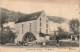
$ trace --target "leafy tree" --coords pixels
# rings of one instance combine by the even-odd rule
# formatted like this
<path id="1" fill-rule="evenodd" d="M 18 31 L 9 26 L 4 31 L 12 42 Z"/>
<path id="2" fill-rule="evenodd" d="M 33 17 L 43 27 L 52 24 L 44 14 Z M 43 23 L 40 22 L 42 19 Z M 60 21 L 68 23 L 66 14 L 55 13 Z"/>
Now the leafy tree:
<path id="1" fill-rule="evenodd" d="M 72 19 L 72 21 L 71 19 L 69 23 L 70 29 L 75 35 L 79 35 L 79 20 L 77 19 Z"/>
<path id="2" fill-rule="evenodd" d="M 59 32 L 60 32 L 64 31 L 61 26 L 59 26 L 57 27 Z"/>
<path id="3" fill-rule="evenodd" d="M 58 31 L 57 31 L 60 39 L 63 39 L 70 38 L 70 33 L 66 31 L 63 30 L 61 26 L 59 26 L 58 29 Z"/>
<path id="4" fill-rule="evenodd" d="M 1 17 L 0 15 L 1 20 L 0 18 L 1 22 L 0 20 L 1 24 L 1 32 L 2 30 L 1 34 L 3 34 L 3 24 L 6 23 L 7 23 L 8 16 L 7 16 L 6 12 L 1 10 L 1 15 L 0 13 Z"/>
<path id="5" fill-rule="evenodd" d="M 0 36 L 1 40 L 0 38 L 1 42 L 0 43 L 2 44 L 9 43 L 13 43 L 15 38 L 16 38 L 15 32 L 14 34 L 9 27 L 6 27 L 7 31 L 3 32 L 3 35 Z"/>

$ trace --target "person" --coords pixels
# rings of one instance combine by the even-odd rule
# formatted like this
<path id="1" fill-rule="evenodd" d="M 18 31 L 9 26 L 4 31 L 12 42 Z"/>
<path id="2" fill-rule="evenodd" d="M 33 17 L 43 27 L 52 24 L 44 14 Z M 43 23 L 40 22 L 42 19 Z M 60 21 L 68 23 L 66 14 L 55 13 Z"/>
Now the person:
<path id="1" fill-rule="evenodd" d="M 57 44 L 55 45 L 59 46 L 59 35 L 57 31 L 56 34 L 56 40 Z"/>

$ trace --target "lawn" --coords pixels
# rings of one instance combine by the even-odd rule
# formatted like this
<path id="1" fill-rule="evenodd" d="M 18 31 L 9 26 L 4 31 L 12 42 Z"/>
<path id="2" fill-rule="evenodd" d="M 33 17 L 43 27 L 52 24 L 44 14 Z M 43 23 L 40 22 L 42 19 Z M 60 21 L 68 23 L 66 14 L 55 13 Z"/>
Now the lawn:
<path id="1" fill-rule="evenodd" d="M 59 41 L 59 47 L 79 47 L 79 43 L 75 42 L 70 41 L 72 42 L 68 41 Z M 46 44 L 48 46 L 55 46 L 56 48 L 56 41 L 55 40 L 53 41 L 47 41 Z"/>
<path id="2" fill-rule="evenodd" d="M 56 46 L 56 40 L 51 40 L 47 41 L 45 46 L 42 45 L 42 43 L 35 44 L 29 45 L 24 46 L 26 45 L 22 46 L 24 45 L 17 45 L 13 46 L 15 45 L 10 45 L 6 46 L 6 45 L 1 45 L 5 47 L 5 46 L 7 47 L 14 47 L 19 48 L 17 47 L 24 48 L 22 47 L 31 48 L 48 48 L 61 47 L 61 48 L 64 47 L 62 48 L 66 47 L 64 48 L 69 47 L 79 47 L 79 43 L 78 43 L 74 41 L 75 42 L 71 41 L 61 41 L 60 39 L 59 44 L 59 46 Z"/>

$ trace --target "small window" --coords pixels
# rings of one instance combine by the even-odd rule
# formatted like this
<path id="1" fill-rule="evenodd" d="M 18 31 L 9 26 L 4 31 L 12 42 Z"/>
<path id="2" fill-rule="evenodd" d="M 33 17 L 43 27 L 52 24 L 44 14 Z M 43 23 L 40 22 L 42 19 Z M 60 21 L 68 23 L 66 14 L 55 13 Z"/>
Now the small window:
<path id="1" fill-rule="evenodd" d="M 22 23 L 22 27 L 23 29 L 23 25 Z"/>
<path id="2" fill-rule="evenodd" d="M 46 29 L 46 33 L 48 34 L 48 29 Z"/>
<path id="3" fill-rule="evenodd" d="M 29 30 L 31 33 L 31 28 Z"/>
<path id="4" fill-rule="evenodd" d="M 40 28 L 41 26 L 41 21 L 40 23 Z"/>
<path id="5" fill-rule="evenodd" d="M 30 22 L 30 26 L 31 28 L 31 24 Z"/>
<path id="6" fill-rule="evenodd" d="M 46 24 L 46 28 L 48 28 L 48 24 Z"/>
<path id="7" fill-rule="evenodd" d="M 31 32 L 31 24 L 30 22 L 30 27 L 29 31 Z"/>
<path id="8" fill-rule="evenodd" d="M 22 25 L 22 35 L 23 33 L 23 23 Z"/>
<path id="9" fill-rule="evenodd" d="M 46 20 L 46 23 L 48 23 L 48 20 Z"/>
<path id="10" fill-rule="evenodd" d="M 41 29 L 40 27 L 40 31 L 41 33 Z"/>
<path id="11" fill-rule="evenodd" d="M 41 17 L 40 20 L 41 22 Z"/>

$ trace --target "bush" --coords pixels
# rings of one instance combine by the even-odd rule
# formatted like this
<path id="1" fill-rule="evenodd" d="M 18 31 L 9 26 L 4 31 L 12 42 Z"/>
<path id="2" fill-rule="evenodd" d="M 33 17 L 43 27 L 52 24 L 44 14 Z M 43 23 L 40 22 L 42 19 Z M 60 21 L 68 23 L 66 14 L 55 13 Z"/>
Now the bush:
<path id="1" fill-rule="evenodd" d="M 0 41 L 1 44 L 12 43 L 14 43 L 14 40 L 16 37 L 15 33 L 14 33 L 11 31 L 7 32 L 4 32 L 0 37 L 1 38 Z"/>
<path id="2" fill-rule="evenodd" d="M 55 40 L 56 39 L 56 35 L 50 35 L 50 40 Z"/>
<path id="3" fill-rule="evenodd" d="M 58 27 L 58 31 L 57 31 L 60 38 L 61 39 L 71 38 L 71 33 L 66 31 L 63 31 L 65 30 L 61 28 L 63 27 Z"/>
<path id="4" fill-rule="evenodd" d="M 40 37 L 45 37 L 47 35 L 41 32 L 39 34 Z"/>
<path id="5" fill-rule="evenodd" d="M 60 32 L 59 35 L 61 39 L 64 39 L 69 38 L 70 39 L 71 38 L 71 34 L 68 32 L 62 31 L 64 32 Z"/>

